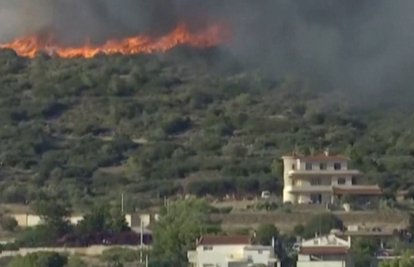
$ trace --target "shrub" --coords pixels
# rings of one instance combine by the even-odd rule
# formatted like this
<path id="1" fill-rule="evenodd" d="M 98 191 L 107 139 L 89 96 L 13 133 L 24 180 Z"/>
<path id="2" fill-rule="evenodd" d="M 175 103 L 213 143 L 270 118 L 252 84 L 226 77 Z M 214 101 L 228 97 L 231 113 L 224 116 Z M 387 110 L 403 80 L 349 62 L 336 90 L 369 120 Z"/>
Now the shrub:
<path id="1" fill-rule="evenodd" d="M 18 226 L 18 223 L 15 218 L 14 218 L 7 216 L 2 218 L 1 217 L 0 224 L 1 228 L 6 231 L 12 232 L 15 231 Z"/>
<path id="2" fill-rule="evenodd" d="M 274 238 L 278 236 L 279 235 L 279 231 L 278 230 L 274 225 L 275 224 L 261 224 L 258 228 L 256 232 L 256 238 L 259 243 L 263 245 L 270 245 L 272 241 L 272 238 Z"/>

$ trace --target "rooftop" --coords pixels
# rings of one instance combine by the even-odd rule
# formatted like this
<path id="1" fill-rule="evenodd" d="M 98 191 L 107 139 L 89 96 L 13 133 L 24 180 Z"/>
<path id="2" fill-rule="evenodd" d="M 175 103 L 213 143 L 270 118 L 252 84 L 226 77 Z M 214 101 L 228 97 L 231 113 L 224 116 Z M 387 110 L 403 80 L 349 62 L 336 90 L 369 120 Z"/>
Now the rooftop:
<path id="1" fill-rule="evenodd" d="M 250 236 L 246 235 L 202 235 L 197 241 L 197 245 L 251 245 L 252 243 L 252 239 Z"/>
<path id="2" fill-rule="evenodd" d="M 345 246 L 301 246 L 300 249 L 299 253 L 305 255 L 309 255 L 313 254 L 320 255 L 330 255 L 347 254 L 349 250 L 349 247 Z"/>
<path id="3" fill-rule="evenodd" d="M 304 155 L 296 151 L 293 151 L 289 153 L 283 155 L 282 157 L 292 157 L 298 159 L 312 161 L 322 161 L 326 160 L 333 161 L 331 160 L 346 161 L 350 161 L 349 157 L 343 155 L 335 154 L 330 153 L 328 149 L 323 152 L 317 153 L 313 153 L 310 155 Z"/>
<path id="4" fill-rule="evenodd" d="M 388 231 L 375 232 L 371 231 L 346 231 L 344 232 L 335 234 L 337 235 L 335 236 L 342 237 L 348 237 L 346 236 L 355 237 L 369 237 L 373 238 L 377 237 L 381 237 L 385 238 L 386 237 L 390 237 L 390 238 L 394 236 L 394 232 Z"/>

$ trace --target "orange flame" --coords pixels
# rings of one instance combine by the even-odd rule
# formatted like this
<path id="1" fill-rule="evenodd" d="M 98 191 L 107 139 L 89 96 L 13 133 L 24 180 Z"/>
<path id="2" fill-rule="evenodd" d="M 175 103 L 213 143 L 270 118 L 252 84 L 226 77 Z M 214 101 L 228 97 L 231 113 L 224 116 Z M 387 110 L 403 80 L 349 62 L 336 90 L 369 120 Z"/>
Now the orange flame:
<path id="1" fill-rule="evenodd" d="M 144 35 L 140 35 L 133 37 L 129 37 L 118 40 L 110 40 L 101 45 L 91 45 L 87 44 L 79 47 L 66 47 L 58 45 L 50 38 L 46 41 L 42 40 L 37 35 L 16 39 L 8 43 L 1 44 L 0 48 L 8 48 L 13 49 L 19 56 L 34 57 L 38 51 L 43 51 L 49 54 L 65 58 L 81 57 L 90 58 L 100 53 L 107 54 L 121 53 L 125 55 L 129 54 L 144 53 L 149 53 L 157 51 L 165 51 L 179 44 L 185 44 L 194 47 L 206 47 L 216 45 L 224 40 L 224 36 L 223 28 L 217 25 L 211 26 L 204 30 L 196 33 L 191 33 L 185 24 L 180 23 L 171 33 L 159 38 L 154 38 Z"/>

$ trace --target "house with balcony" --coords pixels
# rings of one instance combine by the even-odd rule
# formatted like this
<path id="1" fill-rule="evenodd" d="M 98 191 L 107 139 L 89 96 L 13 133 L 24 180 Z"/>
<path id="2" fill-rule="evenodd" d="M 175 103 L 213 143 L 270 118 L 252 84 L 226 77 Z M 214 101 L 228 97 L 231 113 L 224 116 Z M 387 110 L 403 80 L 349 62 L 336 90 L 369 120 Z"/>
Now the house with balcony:
<path id="1" fill-rule="evenodd" d="M 187 252 L 188 260 L 191 267 L 244 267 L 257 266 L 280 267 L 280 262 L 275 254 L 273 246 L 268 246 L 254 245 L 251 237 L 247 236 L 227 235 L 229 236 L 219 235 L 204 235 L 196 240 L 196 249 Z"/>
<path id="2" fill-rule="evenodd" d="M 360 178 L 362 174 L 359 170 L 349 168 L 350 159 L 345 156 L 333 154 L 326 150 L 321 154 L 303 155 L 295 151 L 286 155 L 282 156 L 284 168 L 283 177 L 284 182 L 283 197 L 283 202 L 289 202 L 293 204 L 315 203 L 324 204 L 330 204 L 339 203 L 341 199 L 344 195 L 352 195 L 354 201 L 364 205 L 370 205 L 376 208 L 380 196 L 382 192 L 378 185 L 361 185 Z"/>
<path id="3" fill-rule="evenodd" d="M 297 267 L 354 267 L 354 259 L 353 254 L 351 250 L 351 243 L 350 239 L 346 240 L 338 237 L 334 234 L 329 235 L 321 236 L 308 240 L 301 243 L 298 254 Z"/>

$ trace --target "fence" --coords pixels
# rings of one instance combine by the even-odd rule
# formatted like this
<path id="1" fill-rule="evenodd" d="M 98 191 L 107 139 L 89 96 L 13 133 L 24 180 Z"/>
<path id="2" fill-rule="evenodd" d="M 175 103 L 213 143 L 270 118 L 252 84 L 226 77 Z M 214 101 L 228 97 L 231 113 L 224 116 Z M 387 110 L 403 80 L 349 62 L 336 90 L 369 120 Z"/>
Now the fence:
<path id="1" fill-rule="evenodd" d="M 77 254 L 78 255 L 91 256 L 95 256 L 100 255 L 106 250 L 114 248 L 122 248 L 135 250 L 139 250 L 141 246 L 113 246 L 93 245 L 95 246 L 83 247 L 76 247 L 64 248 L 66 247 L 60 248 L 53 247 L 47 248 L 48 247 L 38 248 L 21 248 L 15 251 L 2 251 L 0 254 L 0 258 L 5 257 L 12 257 L 20 255 L 24 256 L 31 253 L 42 252 L 52 252 L 63 253 L 71 255 Z M 148 249 L 150 247 L 144 246 L 144 249 Z"/>

